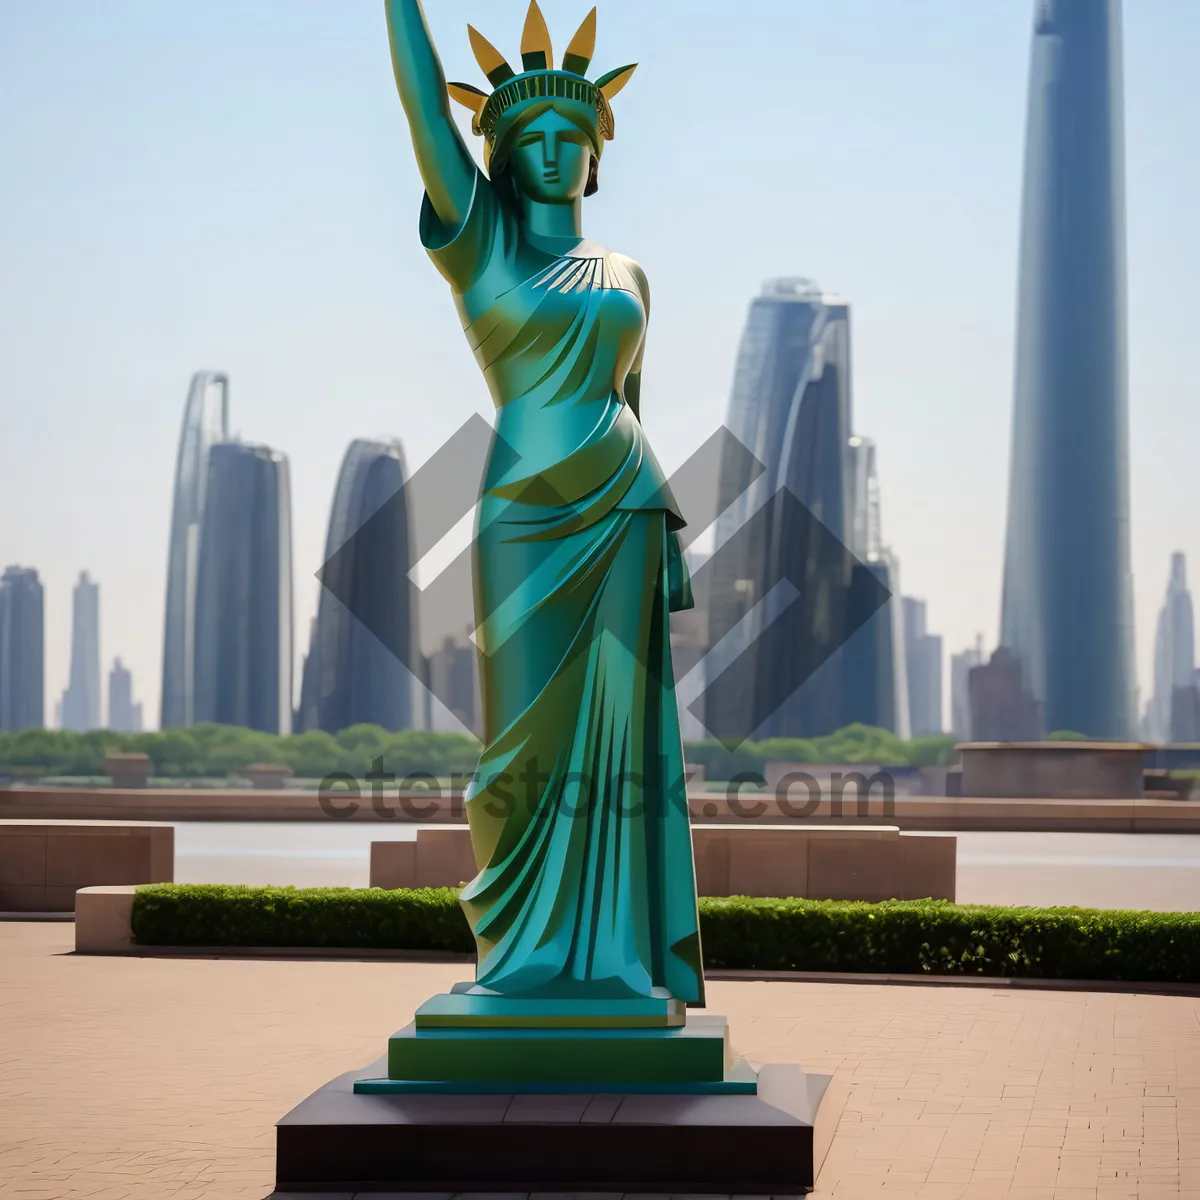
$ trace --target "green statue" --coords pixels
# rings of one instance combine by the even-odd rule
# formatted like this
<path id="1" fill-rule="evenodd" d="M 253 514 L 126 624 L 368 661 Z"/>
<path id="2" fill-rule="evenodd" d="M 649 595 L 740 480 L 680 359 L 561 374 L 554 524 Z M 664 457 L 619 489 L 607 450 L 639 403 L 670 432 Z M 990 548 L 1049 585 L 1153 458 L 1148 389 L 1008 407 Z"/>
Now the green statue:
<path id="1" fill-rule="evenodd" d="M 477 982 L 459 997 L 497 1010 L 515 1002 L 529 1012 L 591 1010 L 595 1024 L 623 1024 L 629 1012 L 666 1014 L 644 1024 L 681 1025 L 683 1005 L 704 1003 L 691 837 L 669 641 L 669 612 L 692 606 L 691 592 L 676 533 L 684 524 L 640 424 L 641 377 L 649 303 L 647 279 L 636 262 L 583 238 L 582 199 L 596 191 L 602 149 L 615 135 L 611 101 L 635 70 L 629 65 L 590 82 L 586 77 L 595 42 L 594 8 L 555 69 L 549 34 L 536 0 L 529 6 L 518 73 L 472 28 L 471 47 L 494 91 L 445 81 L 419 0 L 386 0 L 393 67 L 426 191 L 419 223 L 423 245 L 453 291 L 463 327 L 497 407 L 495 436 L 480 496 L 474 568 L 485 748 L 466 805 L 479 875 L 462 892 L 462 903 L 478 944 Z M 486 173 L 478 168 L 451 116 L 450 97 L 471 108 L 473 130 L 483 138 Z"/>

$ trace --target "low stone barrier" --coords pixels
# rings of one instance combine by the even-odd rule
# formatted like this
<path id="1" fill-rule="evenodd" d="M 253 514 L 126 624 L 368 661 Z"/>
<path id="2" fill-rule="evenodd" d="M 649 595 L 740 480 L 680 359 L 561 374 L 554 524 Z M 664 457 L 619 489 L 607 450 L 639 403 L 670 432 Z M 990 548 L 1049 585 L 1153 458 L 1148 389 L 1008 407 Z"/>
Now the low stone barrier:
<path id="1" fill-rule="evenodd" d="M 76 953 L 112 954 L 131 950 L 134 944 L 131 927 L 133 904 L 136 888 L 132 886 L 98 886 L 80 889 L 76 895 L 75 938 Z"/>
<path id="2" fill-rule="evenodd" d="M 0 912 L 69 912 L 74 909 L 77 890 L 94 885 L 126 885 L 174 881 L 174 829 L 170 826 L 139 823 L 118 824 L 101 821 L 62 821 L 0 820 Z"/>
<path id="3" fill-rule="evenodd" d="M 956 838 L 953 834 L 901 832 L 897 826 L 783 826 L 707 824 L 693 827 L 698 894 L 713 897 L 736 895 L 872 901 L 891 899 L 956 899 Z M 371 844 L 370 886 L 388 889 L 457 886 L 477 874 L 468 829 L 420 829 L 415 839 L 407 841 L 376 841 Z"/>

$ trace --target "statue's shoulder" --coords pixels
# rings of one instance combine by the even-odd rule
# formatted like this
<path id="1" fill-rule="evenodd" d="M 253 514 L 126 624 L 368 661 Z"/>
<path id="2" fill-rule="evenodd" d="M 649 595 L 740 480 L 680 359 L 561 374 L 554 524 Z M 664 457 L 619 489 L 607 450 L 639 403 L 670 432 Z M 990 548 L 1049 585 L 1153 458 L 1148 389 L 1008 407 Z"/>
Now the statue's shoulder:
<path id="1" fill-rule="evenodd" d="M 649 286 L 647 277 L 641 265 L 634 259 L 628 255 L 610 251 L 608 257 L 610 267 L 620 276 L 625 276 L 629 283 L 622 285 L 640 295 L 644 304 L 649 305 Z"/>

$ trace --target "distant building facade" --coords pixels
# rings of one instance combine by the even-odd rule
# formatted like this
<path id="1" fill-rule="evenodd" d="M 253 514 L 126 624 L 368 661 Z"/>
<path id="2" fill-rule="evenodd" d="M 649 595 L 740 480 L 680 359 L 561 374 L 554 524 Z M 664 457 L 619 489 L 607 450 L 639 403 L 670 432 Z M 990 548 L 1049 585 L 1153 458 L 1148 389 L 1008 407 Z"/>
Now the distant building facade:
<path id="1" fill-rule="evenodd" d="M 176 465 L 168 557 L 160 719 L 162 729 L 188 726 L 195 722 L 195 648 L 196 594 L 201 535 L 209 489 L 209 461 L 213 447 L 228 441 L 229 399 L 229 378 L 221 372 L 202 371 L 193 376 L 186 401 Z"/>
<path id="2" fill-rule="evenodd" d="M 398 442 L 382 443 L 356 439 L 346 452 L 336 485 L 325 547 L 324 581 L 303 674 L 296 729 L 322 729 L 332 734 L 357 724 L 374 724 L 393 731 L 423 727 L 423 699 L 418 678 L 403 664 L 421 665 L 417 615 L 409 574 L 413 565 L 413 535 L 405 490 L 407 473 L 402 449 Z"/>
<path id="3" fill-rule="evenodd" d="M 1195 623 L 1193 603 L 1187 580 L 1185 555 L 1178 552 L 1172 555 L 1166 593 L 1156 626 L 1153 693 L 1147 706 L 1145 735 L 1151 742 L 1162 743 L 1179 740 L 1192 741 L 1196 736 L 1177 737 L 1174 730 L 1177 723 L 1174 715 L 1175 698 L 1179 694 L 1179 704 L 1188 708 L 1196 680 Z M 1193 724 L 1184 712 L 1178 723 L 1189 730 Z"/>
<path id="4" fill-rule="evenodd" d="M 983 638 L 979 634 L 975 646 L 951 656 L 950 665 L 950 731 L 957 739 L 965 741 L 973 740 L 969 687 L 970 670 L 984 663 Z"/>
<path id="5" fill-rule="evenodd" d="M 108 728 L 114 732 L 133 733 L 141 732 L 143 727 L 142 704 L 133 700 L 133 681 L 131 673 L 117 657 L 114 662 L 109 674 L 108 683 Z"/>
<path id="6" fill-rule="evenodd" d="M 193 722 L 235 725 L 278 734 L 291 733 L 293 710 L 292 682 L 293 628 L 291 501 L 288 462 L 283 454 L 265 447 L 229 442 L 212 445 L 208 453 L 209 471 L 196 567 Z"/>
<path id="7" fill-rule="evenodd" d="M 430 728 L 436 731 L 454 731 L 458 725 L 479 736 L 482 732 L 482 709 L 480 697 L 477 649 L 471 639 L 474 630 L 468 630 L 461 640 L 448 635 L 440 647 L 428 657 L 427 668 L 428 689 L 431 699 Z M 453 717 L 453 723 L 447 722 L 446 716 Z M 436 696 L 440 705 L 431 698 Z"/>
<path id="8" fill-rule="evenodd" d="M 1024 686 L 1043 704 L 1046 725 L 1095 737 L 1130 737 L 1136 724 L 1129 516 L 1125 222 L 1121 0 L 1040 0 L 1036 7 L 1028 102 L 1008 521 L 1000 641 L 1019 662 Z"/>
<path id="9" fill-rule="evenodd" d="M 719 512 L 709 608 L 709 652 L 706 667 L 710 682 L 743 654 L 755 660 L 754 669 L 742 673 L 735 687 L 724 682 L 705 696 L 704 726 L 719 736 L 744 724 L 747 713 L 768 713 L 756 736 L 815 736 L 855 720 L 882 725 L 907 737 L 907 695 L 899 607 L 887 603 L 847 640 L 850 617 L 843 598 L 852 592 L 855 572 L 895 592 L 897 565 L 878 539 L 878 491 L 873 444 L 852 435 L 849 304 L 800 278 L 770 281 L 751 304 L 739 351 L 726 425 L 765 470 L 753 478 L 742 454 L 729 454 L 719 477 Z M 776 621 L 788 599 L 772 593 L 779 579 L 794 578 L 805 608 L 802 621 Z M 790 662 L 822 660 L 803 685 L 775 704 Z M 832 539 L 794 515 L 796 499 Z M 774 626 L 780 637 L 762 638 L 763 630 Z M 756 536 L 735 536 L 748 525 Z M 876 545 L 868 552 L 873 523 Z"/>
<path id="10" fill-rule="evenodd" d="M 925 601 L 911 597 L 904 597 L 903 601 L 907 678 L 909 693 L 909 713 L 912 736 L 917 737 L 941 734 L 943 730 L 943 692 L 942 687 L 943 661 L 942 638 L 927 631 L 927 606 Z"/>
<path id="11" fill-rule="evenodd" d="M 1045 729 L 1042 705 L 1025 684 L 1020 663 L 1006 647 L 999 647 L 987 664 L 971 668 L 968 682 L 971 711 L 971 741 L 1039 741 L 1045 736 Z"/>
<path id="12" fill-rule="evenodd" d="M 80 576 L 73 593 L 73 615 L 71 659 L 69 685 L 62 697 L 60 712 L 60 728 L 80 732 L 102 728 L 99 608 L 99 587 L 84 570 Z"/>
<path id="13" fill-rule="evenodd" d="M 35 569 L 10 565 L 0 577 L 0 731 L 14 732 L 44 726 L 44 599 L 43 588 Z"/>

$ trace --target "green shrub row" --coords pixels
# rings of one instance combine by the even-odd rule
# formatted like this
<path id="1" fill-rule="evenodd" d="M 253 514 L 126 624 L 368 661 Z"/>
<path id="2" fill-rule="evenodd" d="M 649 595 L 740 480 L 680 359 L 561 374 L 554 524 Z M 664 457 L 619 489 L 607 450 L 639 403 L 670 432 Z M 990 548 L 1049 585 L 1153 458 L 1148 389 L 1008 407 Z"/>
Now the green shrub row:
<path id="1" fill-rule="evenodd" d="M 1200 983 L 1200 913 L 1165 913 L 1080 909 L 957 905 L 941 901 L 848 902 L 732 897 L 700 900 L 701 934 L 707 968 L 906 974 L 958 974 L 1108 981 Z M 472 952 L 473 943 L 454 890 L 308 889 L 163 884 L 139 887 L 133 906 L 133 934 L 139 945 L 297 947 Z"/>

